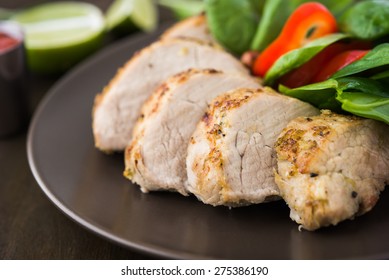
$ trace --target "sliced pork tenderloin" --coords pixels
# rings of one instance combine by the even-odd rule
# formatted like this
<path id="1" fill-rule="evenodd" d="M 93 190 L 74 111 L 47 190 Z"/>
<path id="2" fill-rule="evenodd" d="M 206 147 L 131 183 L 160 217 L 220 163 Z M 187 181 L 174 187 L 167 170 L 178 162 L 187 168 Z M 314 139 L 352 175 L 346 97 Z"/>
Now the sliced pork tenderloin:
<path id="1" fill-rule="evenodd" d="M 123 66 L 109 84 L 104 88 L 103 92 L 96 97 L 93 112 L 93 132 L 96 147 L 106 152 L 119 151 L 123 151 L 131 139 L 131 135 L 134 124 L 139 115 L 140 109 L 145 100 L 149 97 L 155 88 L 172 75 L 190 68 L 197 68 L 201 69 L 208 68 L 220 69 L 226 72 L 246 74 L 248 71 L 240 62 L 231 55 L 224 51 L 206 44 L 199 43 L 198 40 L 170 39 L 156 42 L 134 55 L 132 59 Z"/>
<path id="2" fill-rule="evenodd" d="M 161 36 L 162 39 L 171 38 L 194 38 L 210 44 L 217 44 L 211 34 L 207 24 L 206 16 L 203 14 L 191 17 L 184 20 L 180 21 L 165 31 Z"/>
<path id="3" fill-rule="evenodd" d="M 268 201 L 278 198 L 279 191 L 274 181 L 274 174 L 273 170 L 276 164 L 275 152 L 273 147 L 278 135 L 288 122 L 298 116 L 309 116 L 318 114 L 318 110 L 312 106 L 296 99 L 281 95 L 268 88 L 263 88 L 258 90 L 246 89 L 240 89 L 221 95 L 214 100 L 198 125 L 191 139 L 188 149 L 187 163 L 188 181 L 188 190 L 197 196 L 199 200 L 211 205 L 240 206 Z"/>
<path id="4" fill-rule="evenodd" d="M 389 182 L 389 126 L 380 122 L 352 116 L 346 116 L 335 114 L 325 110 L 320 116 L 312 117 L 300 117 L 290 122 L 280 135 L 275 146 L 278 158 L 276 180 L 282 196 L 291 209 L 290 217 L 304 228 L 308 230 L 315 230 L 321 227 L 337 224 L 342 221 L 365 213 L 371 210 L 377 202 L 380 193 Z"/>
<path id="5" fill-rule="evenodd" d="M 135 126 L 131 144 L 126 149 L 125 159 L 126 167 L 124 174 L 135 183 L 141 186 L 143 192 L 158 190 L 174 190 L 186 195 L 187 191 L 184 186 L 186 179 L 186 155 L 189 141 L 197 125 L 207 108 L 208 103 L 215 97 L 227 91 L 241 87 L 260 88 L 259 81 L 247 75 L 226 73 L 214 70 L 197 70 L 193 69 L 181 73 L 169 79 L 156 90 L 142 108 L 141 116 Z"/>

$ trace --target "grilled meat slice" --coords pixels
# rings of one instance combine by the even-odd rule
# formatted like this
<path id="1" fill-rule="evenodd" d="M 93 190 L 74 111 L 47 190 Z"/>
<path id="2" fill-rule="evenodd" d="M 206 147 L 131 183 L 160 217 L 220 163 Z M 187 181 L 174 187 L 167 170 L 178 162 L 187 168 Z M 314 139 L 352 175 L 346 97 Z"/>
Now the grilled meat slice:
<path id="1" fill-rule="evenodd" d="M 247 73 L 247 69 L 236 59 L 231 55 L 224 51 L 214 47 L 191 40 L 175 39 L 170 39 L 157 42 L 139 52 L 122 68 L 118 72 L 103 92 L 96 97 L 93 112 L 93 130 L 96 147 L 106 152 L 119 151 L 123 151 L 131 139 L 131 135 L 134 124 L 139 115 L 140 109 L 145 100 L 149 97 L 155 88 L 172 75 L 190 68 L 197 68 L 201 69 L 208 68 L 220 69 L 226 72 L 243 73 Z"/>
<path id="2" fill-rule="evenodd" d="M 379 122 L 352 116 L 343 116 L 324 110 L 320 116 L 312 117 L 301 117 L 291 121 L 278 138 L 275 147 L 278 158 L 276 180 L 282 196 L 291 209 L 290 217 L 304 228 L 308 230 L 315 230 L 321 227 L 337 224 L 341 221 L 369 212 L 377 201 L 381 192 L 389 181 L 389 126 Z"/>
<path id="3" fill-rule="evenodd" d="M 181 21 L 177 23 L 167 30 L 162 34 L 161 38 L 165 39 L 168 38 L 194 38 L 202 41 L 207 43 L 216 44 L 216 42 L 212 36 L 208 27 L 206 17 L 204 14 L 199 15 L 191 17 L 187 19 Z"/>
<path id="4" fill-rule="evenodd" d="M 281 95 L 268 88 L 263 88 L 258 90 L 246 89 L 240 89 L 223 94 L 213 100 L 209 108 L 196 128 L 188 148 L 187 164 L 188 180 L 188 190 L 194 194 L 205 203 L 213 205 L 240 206 L 262 202 L 274 199 L 279 195 L 279 191 L 275 183 L 273 170 L 276 163 L 273 147 L 278 135 L 288 122 L 298 116 L 318 114 L 318 110 L 312 106 L 296 99 Z"/>
<path id="5" fill-rule="evenodd" d="M 186 196 L 187 192 L 184 186 L 186 179 L 186 155 L 189 141 L 192 134 L 205 111 L 209 102 L 218 95 L 230 90 L 242 87 L 256 88 L 260 87 L 259 81 L 247 75 L 226 73 L 210 69 L 208 70 L 189 70 L 176 75 L 168 80 L 155 91 L 144 105 L 139 119 L 135 127 L 131 143 L 126 149 L 125 161 L 126 165 L 125 175 L 135 183 L 139 184 L 144 192 L 159 190 L 175 190 Z"/>

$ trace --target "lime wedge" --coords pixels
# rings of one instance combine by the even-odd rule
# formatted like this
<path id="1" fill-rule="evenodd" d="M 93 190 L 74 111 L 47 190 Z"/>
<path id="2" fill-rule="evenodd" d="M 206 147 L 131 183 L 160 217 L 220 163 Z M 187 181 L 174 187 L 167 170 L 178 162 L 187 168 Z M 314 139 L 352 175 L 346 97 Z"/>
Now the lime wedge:
<path id="1" fill-rule="evenodd" d="M 137 29 L 144 31 L 151 31 L 155 29 L 157 25 L 157 21 L 158 17 L 156 6 L 153 0 L 115 0 L 112 5 L 108 9 L 106 16 L 106 22 L 108 30 L 116 32 L 120 34 L 127 34 Z"/>
<path id="2" fill-rule="evenodd" d="M 16 14 L 12 19 L 17 21 L 23 26 L 25 33 L 25 44 L 27 52 L 27 59 L 29 67 L 33 72 L 46 73 L 55 73 L 65 71 L 100 47 L 102 42 L 105 29 L 105 23 L 104 18 L 100 10 L 95 5 L 79 2 L 58 2 L 39 5 Z"/>

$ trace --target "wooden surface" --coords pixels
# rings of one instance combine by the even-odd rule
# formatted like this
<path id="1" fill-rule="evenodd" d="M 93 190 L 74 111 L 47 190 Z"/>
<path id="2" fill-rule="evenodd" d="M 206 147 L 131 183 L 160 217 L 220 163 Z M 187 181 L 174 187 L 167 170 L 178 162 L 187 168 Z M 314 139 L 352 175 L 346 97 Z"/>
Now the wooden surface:
<path id="1" fill-rule="evenodd" d="M 140 259 L 155 258 L 116 245 L 104 239 L 85 229 L 68 218 L 50 202 L 40 189 L 31 172 L 28 164 L 26 150 L 26 130 L 15 136 L 5 139 L 0 139 L 0 259 Z M 61 77 L 37 77 L 31 75 L 28 82 L 30 110 L 32 113 L 48 89 Z M 0 0 L 0 8 L 25 8 L 35 4 L 49 1 L 7 0 Z M 106 0 L 91 1 L 105 11 L 111 1 Z M 164 12 L 161 18 L 162 22 L 171 16 Z"/>

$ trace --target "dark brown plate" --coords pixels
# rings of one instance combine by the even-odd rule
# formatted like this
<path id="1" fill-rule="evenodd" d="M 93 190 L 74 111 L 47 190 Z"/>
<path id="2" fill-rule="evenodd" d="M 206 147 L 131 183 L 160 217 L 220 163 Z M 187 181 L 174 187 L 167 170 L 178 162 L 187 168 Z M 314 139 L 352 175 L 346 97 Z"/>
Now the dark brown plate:
<path id="1" fill-rule="evenodd" d="M 192 197 L 185 197 L 172 193 L 157 193 L 143 194 L 137 186 L 133 185 L 122 177 L 123 163 L 122 155 L 105 155 L 94 148 L 91 127 L 91 112 L 94 97 L 113 76 L 118 68 L 136 51 L 145 46 L 157 38 L 158 33 L 133 37 L 121 41 L 102 51 L 75 69 L 52 88 L 37 111 L 29 131 L 28 144 L 28 155 L 31 168 L 37 181 L 49 199 L 67 215 L 77 222 L 94 232 L 124 246 L 167 258 L 268 259 L 351 259 L 389 258 L 389 194 L 385 192 L 373 211 L 353 221 L 346 221 L 335 227 L 326 228 L 315 232 L 299 232 L 296 224 L 289 219 L 289 210 L 283 201 L 236 209 L 204 205 Z"/>

